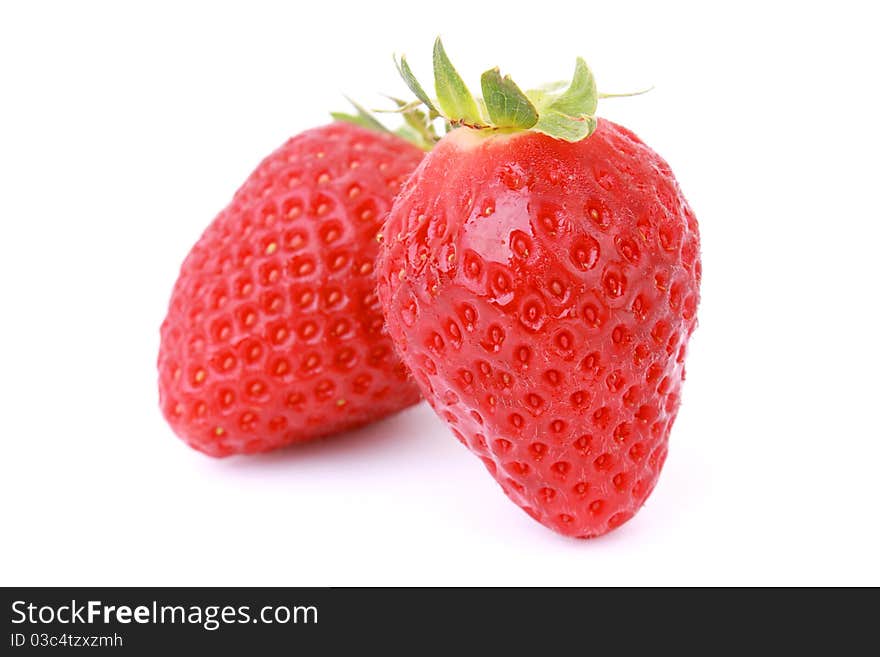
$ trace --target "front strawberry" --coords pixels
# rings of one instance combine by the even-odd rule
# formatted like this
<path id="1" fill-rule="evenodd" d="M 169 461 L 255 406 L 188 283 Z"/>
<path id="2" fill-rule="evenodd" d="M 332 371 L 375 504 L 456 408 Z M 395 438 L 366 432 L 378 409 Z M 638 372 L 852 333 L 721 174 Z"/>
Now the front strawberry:
<path id="1" fill-rule="evenodd" d="M 340 122 L 299 134 L 266 158 L 238 191 L 229 206 L 210 225 L 184 261 L 162 327 L 158 362 L 161 410 L 176 433 L 191 446 L 213 456 L 264 451 L 361 425 L 416 403 L 419 395 L 383 329 L 383 319 L 375 288 L 376 235 L 382 225 L 396 191 L 422 158 L 422 151 L 398 137 Z"/>
<path id="2" fill-rule="evenodd" d="M 540 522 L 568 536 L 598 537 L 631 518 L 653 489 L 666 456 L 669 433 L 678 409 L 687 341 L 695 327 L 701 270 L 697 222 L 666 163 L 627 129 L 594 116 L 597 95 L 591 74 L 580 59 L 573 82 L 564 93 L 541 90 L 525 94 L 495 70 L 484 73 L 482 103 L 471 98 L 438 42 L 434 49 L 438 100 L 428 99 L 403 60 L 401 70 L 414 92 L 453 128 L 425 159 L 396 200 L 387 223 L 379 266 L 379 291 L 393 340 L 428 401 L 460 440 L 479 456 L 510 498 Z"/>

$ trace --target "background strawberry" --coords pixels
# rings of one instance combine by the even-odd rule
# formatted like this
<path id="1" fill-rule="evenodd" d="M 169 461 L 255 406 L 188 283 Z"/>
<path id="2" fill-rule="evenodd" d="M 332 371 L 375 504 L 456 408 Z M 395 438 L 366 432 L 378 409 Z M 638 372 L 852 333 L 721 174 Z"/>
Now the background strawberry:
<path id="1" fill-rule="evenodd" d="M 213 456 L 264 451 L 358 426 L 416 403 L 419 395 L 383 331 L 383 320 L 375 289 L 374 261 L 378 250 L 376 236 L 397 191 L 424 153 L 399 137 L 339 121 L 295 136 L 261 163 L 200 238 L 183 263 L 162 328 L 158 361 L 160 405 L 173 430 L 193 447 Z"/>
<path id="2" fill-rule="evenodd" d="M 556 93 L 541 90 L 525 94 L 495 70 L 483 74 L 483 110 L 470 95 L 437 42 L 434 53 L 438 101 L 428 99 L 402 60 L 403 76 L 433 114 L 456 126 L 426 158 L 396 200 L 389 217 L 379 267 L 379 289 L 392 337 L 428 401 L 460 440 L 479 456 L 510 498 L 538 521 L 564 534 L 581 537 L 598 536 L 630 519 L 655 486 L 667 453 L 668 436 L 678 408 L 687 341 L 695 326 L 701 271 L 697 222 L 666 163 L 628 129 L 594 117 L 597 95 L 591 74 L 581 59 L 568 91 Z"/>

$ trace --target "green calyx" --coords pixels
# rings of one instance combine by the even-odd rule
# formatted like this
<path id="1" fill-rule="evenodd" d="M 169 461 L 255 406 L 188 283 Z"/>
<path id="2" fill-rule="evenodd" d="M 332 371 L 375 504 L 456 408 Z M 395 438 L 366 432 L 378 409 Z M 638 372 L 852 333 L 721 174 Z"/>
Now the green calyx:
<path id="1" fill-rule="evenodd" d="M 482 98 L 474 97 L 448 57 L 439 36 L 434 43 L 433 58 L 435 97 L 429 96 L 410 68 L 404 56 L 394 58 L 398 72 L 416 99 L 410 102 L 392 98 L 397 108 L 388 111 L 402 114 L 405 124 L 397 133 L 427 151 L 440 139 L 434 126 L 436 119 L 442 119 L 446 132 L 459 127 L 490 133 L 531 131 L 569 142 L 577 142 L 590 136 L 597 127 L 596 111 L 599 98 L 638 95 L 649 90 L 628 94 L 602 94 L 598 92 L 593 74 L 582 58 L 577 58 L 574 73 L 569 83 L 559 83 L 524 91 L 507 75 L 502 76 L 498 68 L 489 69 L 480 76 Z M 365 109 L 352 101 L 357 114 L 333 114 L 334 118 L 351 121 L 374 129 L 389 131 Z"/>
<path id="2" fill-rule="evenodd" d="M 403 57 L 398 60 L 398 70 L 411 91 L 424 103 L 446 121 L 450 128 L 462 126 L 485 131 L 533 131 L 543 133 L 555 138 L 573 142 L 586 138 L 596 129 L 595 114 L 599 97 L 593 75 L 583 59 L 577 58 L 574 75 L 570 83 L 564 88 L 557 84 L 546 88 L 524 91 L 508 76 L 502 76 L 498 68 L 489 69 L 481 75 L 482 98 L 475 99 L 454 67 L 438 36 L 434 45 L 433 58 L 436 104 L 428 98 Z"/>
<path id="3" fill-rule="evenodd" d="M 402 114 L 404 121 L 404 125 L 393 131 L 387 127 L 370 112 L 357 102 L 346 96 L 346 98 L 353 107 L 355 113 L 341 112 L 330 112 L 333 119 L 358 125 L 362 127 L 384 133 L 395 134 L 427 152 L 441 138 L 437 135 L 432 123 L 436 116 L 435 112 L 430 118 L 421 108 L 421 102 L 408 103 L 395 97 L 388 97 L 398 108 L 391 110 L 375 110 L 375 112 L 393 112 Z"/>
<path id="4" fill-rule="evenodd" d="M 362 127 L 382 132 L 390 132 L 383 124 L 374 117 L 371 113 L 358 103 L 346 95 L 346 99 L 352 105 L 355 111 L 355 114 L 340 112 L 330 112 L 331 116 L 336 120 L 356 124 Z"/>

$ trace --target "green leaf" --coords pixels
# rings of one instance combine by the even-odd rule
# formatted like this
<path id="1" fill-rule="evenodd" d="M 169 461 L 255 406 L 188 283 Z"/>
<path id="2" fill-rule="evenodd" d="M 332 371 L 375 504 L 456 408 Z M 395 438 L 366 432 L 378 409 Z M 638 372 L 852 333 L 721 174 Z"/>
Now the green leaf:
<path id="1" fill-rule="evenodd" d="M 598 93 L 598 99 L 619 98 L 639 96 L 648 93 L 654 89 L 653 85 L 649 87 L 638 91 L 633 92 L 613 93 Z"/>
<path id="2" fill-rule="evenodd" d="M 406 123 L 412 127 L 412 128 L 422 132 L 426 131 L 430 125 L 428 118 L 422 110 L 414 109 L 410 109 L 403 113 L 403 117 Z"/>
<path id="3" fill-rule="evenodd" d="M 572 80 L 567 89 L 550 102 L 549 107 L 558 112 L 570 116 L 595 115 L 598 103 L 598 95 L 594 76 L 582 58 L 577 57 L 575 70 Z"/>
<path id="4" fill-rule="evenodd" d="M 551 82 L 541 85 L 536 89 L 542 92 L 550 93 L 559 91 L 567 87 L 569 84 L 568 80 L 556 80 L 558 81 Z"/>
<path id="5" fill-rule="evenodd" d="M 502 77 L 497 67 L 483 73 L 481 77 L 481 84 L 484 102 L 489 116 L 494 125 L 500 128 L 506 128 L 529 129 L 538 122 L 538 113 L 534 106 L 528 98 L 512 80 L 509 76 Z"/>
<path id="6" fill-rule="evenodd" d="M 549 105 L 548 95 L 551 99 L 559 95 L 554 93 L 568 86 L 568 81 L 558 81 L 551 83 L 532 89 L 528 90 L 524 93 L 536 108 Z"/>
<path id="7" fill-rule="evenodd" d="M 588 115 L 576 116 L 570 116 L 551 109 L 542 113 L 533 129 L 554 138 L 570 142 L 577 142 L 587 137 L 595 131 L 596 125 L 596 118 Z"/>
<path id="8" fill-rule="evenodd" d="M 377 130 L 376 126 L 371 122 L 358 115 L 342 112 L 330 112 L 331 116 L 334 120 L 355 124 L 368 129 Z M 383 126 L 380 131 L 387 132 L 388 130 Z"/>
<path id="9" fill-rule="evenodd" d="M 439 36 L 434 43 L 433 60 L 435 83 L 435 89 L 438 103 L 445 117 L 454 122 L 462 122 L 473 125 L 481 125 L 483 121 L 478 109 L 476 102 L 461 77 L 451 63 L 444 49 Z"/>
<path id="10" fill-rule="evenodd" d="M 396 107 L 392 109 L 374 108 L 371 111 L 378 114 L 388 113 L 389 114 L 401 114 L 422 107 L 423 103 L 418 100 L 414 100 L 408 103 L 402 100 L 389 96 L 385 96 L 396 104 Z"/>
<path id="11" fill-rule="evenodd" d="M 367 110 L 355 101 L 346 96 L 346 98 L 356 110 L 356 114 L 351 114 L 339 112 L 331 112 L 331 116 L 336 120 L 352 123 L 363 127 L 381 132 L 388 132 L 390 131 Z"/>
<path id="12" fill-rule="evenodd" d="M 405 100 L 386 94 L 381 94 L 386 98 L 390 100 L 399 108 L 406 106 L 408 104 Z M 416 102 L 415 100 L 410 102 Z"/>
<path id="13" fill-rule="evenodd" d="M 582 58 L 577 58 L 575 71 L 571 81 L 563 91 L 559 89 L 560 85 L 556 84 L 529 91 L 527 96 L 537 109 L 539 117 L 533 129 L 558 139 L 573 142 L 586 138 L 595 131 L 596 123 L 595 114 L 598 102 L 598 95 L 594 78 L 590 70 Z"/>
<path id="14" fill-rule="evenodd" d="M 439 140 L 429 117 L 422 111 L 418 109 L 413 109 L 405 112 L 403 115 L 407 127 L 415 132 L 418 136 L 418 142 L 423 149 L 428 150 Z"/>
<path id="15" fill-rule="evenodd" d="M 436 112 L 436 110 L 430 98 L 425 91 L 412 72 L 406 60 L 405 56 L 401 56 L 399 60 L 395 57 L 394 61 L 399 73 L 408 87 L 417 98 L 430 110 Z"/>
<path id="16" fill-rule="evenodd" d="M 417 144 L 421 147 L 426 150 L 428 149 L 417 131 L 413 130 L 409 125 L 402 125 L 393 133 L 413 144 Z"/>

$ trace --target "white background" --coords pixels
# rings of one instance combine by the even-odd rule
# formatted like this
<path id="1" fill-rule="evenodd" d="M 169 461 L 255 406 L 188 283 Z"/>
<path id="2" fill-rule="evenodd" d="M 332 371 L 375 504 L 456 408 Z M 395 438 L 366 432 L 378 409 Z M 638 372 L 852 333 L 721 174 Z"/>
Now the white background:
<path id="1" fill-rule="evenodd" d="M 593 2 L 429 4 L 374 2 L 190 3 L 3 2 L 0 12 L 0 432 L 0 583 L 7 585 L 712 584 L 880 584 L 878 358 L 878 47 L 867 3 L 659 3 Z M 379 91 L 404 93 L 389 55 L 406 51 L 415 69 L 428 74 L 431 42 L 438 32 L 468 80 L 497 63 L 524 85 L 569 76 L 576 55 L 588 58 L 605 92 L 657 87 L 644 97 L 604 101 L 599 113 L 628 125 L 670 161 L 702 224 L 704 274 L 700 326 L 693 339 L 682 405 L 663 477 L 636 519 L 603 539 L 585 542 L 555 536 L 508 502 L 481 464 L 455 441 L 424 405 L 353 434 L 266 456 L 212 461 L 176 440 L 158 411 L 155 364 L 160 324 L 180 261 L 203 229 L 261 158 L 299 130 L 327 121 L 326 110 L 344 108 L 343 91 L 376 105 Z"/>

